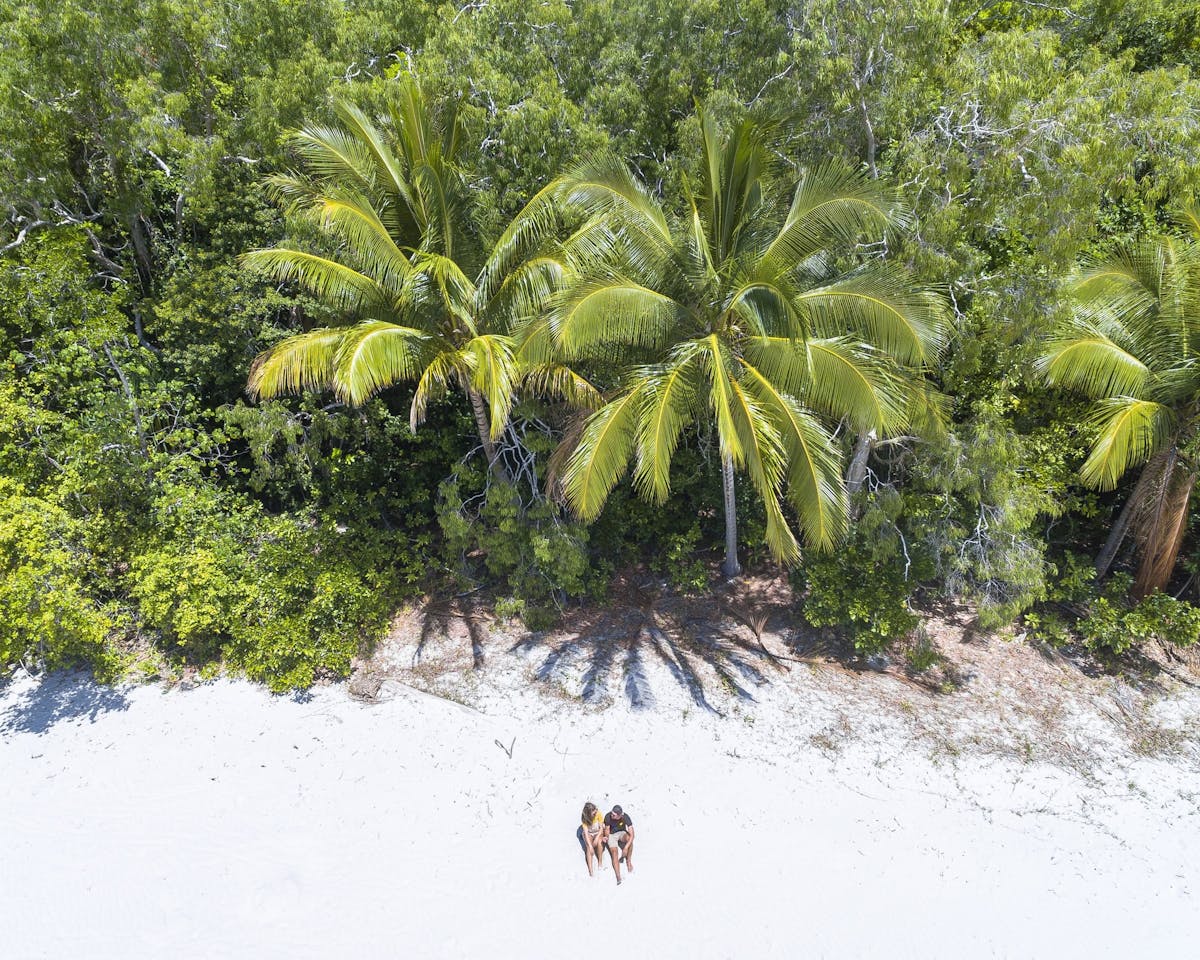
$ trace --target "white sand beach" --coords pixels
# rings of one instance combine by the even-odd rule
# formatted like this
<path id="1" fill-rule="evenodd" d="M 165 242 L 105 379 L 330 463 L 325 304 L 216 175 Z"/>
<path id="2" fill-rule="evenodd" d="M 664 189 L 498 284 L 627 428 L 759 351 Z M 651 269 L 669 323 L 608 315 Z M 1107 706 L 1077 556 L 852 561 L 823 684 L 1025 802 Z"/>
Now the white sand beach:
<path id="1" fill-rule="evenodd" d="M 1065 756 L 981 748 L 977 733 L 1006 711 L 1021 726 L 1019 697 L 989 712 L 969 703 L 956 712 L 922 693 L 904 693 L 898 708 L 873 704 L 862 679 L 806 666 L 705 707 L 663 671 L 650 671 L 655 707 L 635 711 L 617 692 L 605 703 L 580 701 L 564 684 L 530 682 L 539 652 L 489 653 L 489 667 L 459 675 L 457 702 L 390 678 L 374 704 L 358 702 L 339 684 L 281 698 L 247 682 L 220 680 L 181 690 L 152 685 L 106 688 L 75 677 L 16 678 L 0 691 L 0 924 L 4 958 L 614 957 L 1194 957 L 1200 928 L 1200 759 L 1192 740 L 1161 756 L 1131 750 L 1098 721 L 1113 680 L 1085 681 L 1100 711 L 1061 725 Z M 574 832 L 589 797 L 605 809 L 620 802 L 636 822 L 635 872 L 618 888 L 610 866 L 589 879 Z M 1184 688 L 1145 702 L 1160 731 L 1194 730 L 1200 697 Z"/>

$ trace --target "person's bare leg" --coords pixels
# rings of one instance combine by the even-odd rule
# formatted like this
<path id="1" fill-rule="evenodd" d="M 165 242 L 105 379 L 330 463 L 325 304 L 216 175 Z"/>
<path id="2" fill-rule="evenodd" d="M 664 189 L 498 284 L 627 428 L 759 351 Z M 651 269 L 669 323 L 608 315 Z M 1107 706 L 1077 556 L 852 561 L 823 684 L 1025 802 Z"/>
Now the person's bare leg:
<path id="1" fill-rule="evenodd" d="M 616 879 L 618 886 L 622 881 L 619 860 L 619 854 L 618 845 L 612 843 L 609 848 Z"/>
<path id="2" fill-rule="evenodd" d="M 584 849 L 585 860 L 589 876 L 594 876 L 593 860 L 595 852 L 590 843 L 591 842 L 585 842 Z"/>
<path id="3" fill-rule="evenodd" d="M 623 850 L 623 856 L 627 872 L 633 872 L 632 855 L 633 840 L 631 837 Z"/>
<path id="4" fill-rule="evenodd" d="M 601 869 L 603 869 L 605 865 L 603 854 L 603 849 L 604 845 L 602 840 L 598 835 L 595 839 L 594 851 L 596 858 Z"/>

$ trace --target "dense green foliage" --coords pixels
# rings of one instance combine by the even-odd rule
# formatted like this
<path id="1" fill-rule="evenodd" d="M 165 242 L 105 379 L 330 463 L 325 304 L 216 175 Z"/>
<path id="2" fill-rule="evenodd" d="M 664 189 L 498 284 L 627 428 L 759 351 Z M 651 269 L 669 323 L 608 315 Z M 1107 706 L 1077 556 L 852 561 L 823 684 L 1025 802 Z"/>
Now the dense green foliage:
<path id="1" fill-rule="evenodd" d="M 985 626 L 1026 618 L 1032 633 L 1116 656 L 1144 639 L 1195 643 L 1194 504 L 1196 391 L 1187 374 L 1198 335 L 1149 336 L 1154 317 L 1172 318 L 1200 286 L 1194 265 L 1173 267 L 1171 305 L 1146 312 L 1110 287 L 1098 307 L 1081 269 L 1184 249 L 1177 217 L 1200 187 L 1200 9 L 1195 2 L 1070 0 L 1061 3 L 845 0 L 545 0 L 463 4 L 385 0 L 0 0 L 0 344 L 0 664 L 89 665 L 102 674 L 230 666 L 283 689 L 341 673 L 381 635 L 396 604 L 425 592 L 476 591 L 538 627 L 580 598 L 601 598 L 614 572 L 642 564 L 686 592 L 706 590 L 722 554 L 722 490 L 730 493 L 748 565 L 791 561 L 808 623 L 844 631 L 865 652 L 912 630 L 914 603 L 941 594 L 975 602 Z M 714 142 L 753 127 L 775 172 L 749 206 L 776 230 L 806 172 L 844 168 L 906 210 L 898 230 L 864 222 L 830 242 L 797 243 L 784 273 L 817 283 L 886 265 L 946 304 L 946 348 L 904 357 L 853 325 L 839 330 L 847 352 L 878 351 L 878 396 L 905 364 L 904 409 L 876 422 L 841 388 L 807 407 L 824 445 L 825 500 L 805 495 L 765 386 L 747 401 L 743 429 L 710 394 L 672 419 L 670 444 L 586 498 L 571 467 L 587 405 L 656 389 L 667 366 L 700 362 L 668 347 L 702 342 L 694 330 L 636 343 L 636 324 L 612 324 L 604 350 L 573 349 L 558 322 L 549 353 L 525 324 L 568 314 L 584 288 L 612 287 L 618 269 L 596 251 L 621 248 L 621 277 L 686 300 L 685 288 L 605 199 L 540 191 L 583 163 L 614 158 L 683 257 L 722 220 L 712 199 L 733 181 L 705 166 Z M 436 157 L 397 142 L 409 165 L 390 196 L 374 159 L 349 186 L 298 145 L 294 130 L 333 140 L 357 117 L 385 117 L 414 80 L 455 143 Z M 255 358 L 298 337 L 367 320 L 416 330 L 383 381 L 297 377 L 253 400 L 245 392 Z M 385 317 L 276 259 L 248 269 L 250 251 L 286 249 L 343 256 L 356 268 L 390 270 L 337 208 L 394 212 L 405 187 L 447 205 L 437 216 L 388 222 L 402 268 Z M 1101 484 L 1096 452 L 1119 425 L 1088 410 L 1095 397 L 1111 411 L 1153 401 L 1169 411 L 1129 427 Z M 1158 377 L 1090 359 L 1069 370 L 1056 360 L 1083 332 L 1098 331 Z M 830 338 L 826 328 L 768 322 L 765 297 L 742 315 L 782 338 Z M 1154 558 L 1157 592 L 1131 606 L 1128 574 L 1141 554 Z M 752 272 L 749 243 L 729 247 L 710 289 Z M 844 523 L 812 537 L 817 504 L 849 504 Z M 1111 552 L 1113 576 L 1097 584 L 1092 564 L 1117 524 Z M 731 370 L 763 330 L 717 348 Z M 495 301 L 497 277 L 515 277 L 522 296 Z M 799 406 L 800 381 L 782 384 L 780 410 Z M 722 459 L 747 472 L 751 483 L 723 484 Z M 490 471 L 477 449 L 496 443 L 503 468 Z M 810 534 L 801 551 L 788 530 Z"/>

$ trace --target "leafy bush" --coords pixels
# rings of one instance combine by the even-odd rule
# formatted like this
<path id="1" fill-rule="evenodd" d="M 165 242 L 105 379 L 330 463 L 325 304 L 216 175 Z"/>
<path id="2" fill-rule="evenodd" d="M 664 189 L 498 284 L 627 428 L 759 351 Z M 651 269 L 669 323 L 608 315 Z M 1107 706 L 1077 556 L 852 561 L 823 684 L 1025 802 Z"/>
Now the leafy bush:
<path id="1" fill-rule="evenodd" d="M 42 499 L 22 495 L 0 477 L 0 671 L 19 663 L 38 663 L 50 668 L 90 664 L 99 676 L 110 676 L 119 664 L 107 640 L 120 623 L 114 607 L 97 599 L 94 582 L 98 563 L 85 547 L 82 524 L 54 505 Z"/>
<path id="2" fill-rule="evenodd" d="M 1190 646 L 1200 640 L 1200 608 L 1162 593 L 1153 594 L 1131 608 L 1117 598 L 1127 594 L 1128 579 L 1114 577 L 1104 595 L 1095 599 L 1087 616 L 1078 620 L 1076 631 L 1086 646 L 1094 652 L 1103 655 L 1121 655 L 1136 645 L 1154 639 L 1178 646 Z"/>
<path id="3" fill-rule="evenodd" d="M 294 517 L 271 517 L 244 500 L 194 489 L 186 500 L 166 499 L 159 508 L 177 507 L 160 526 L 165 538 L 136 557 L 130 567 L 129 591 L 144 626 L 160 635 L 167 652 L 197 665 L 221 659 L 277 691 L 308 686 L 320 675 L 345 676 L 353 659 L 383 633 L 391 610 L 417 577 L 409 564 L 417 563 L 377 531 L 351 528 Z"/>
<path id="4" fill-rule="evenodd" d="M 920 621 L 907 605 L 915 584 L 904 578 L 903 567 L 896 563 L 876 564 L 869 552 L 851 543 L 837 552 L 808 559 L 800 572 L 806 592 L 802 613 L 808 623 L 815 627 L 835 627 L 849 636 L 859 654 L 877 653 L 913 630 Z"/>
<path id="5" fill-rule="evenodd" d="M 602 588 L 602 581 L 589 560 L 587 527 L 563 518 L 556 505 L 542 498 L 525 505 L 513 486 L 492 482 L 485 491 L 465 502 L 460 491 L 464 480 L 461 471 L 440 485 L 437 514 L 443 534 L 445 555 L 452 568 L 465 578 L 486 577 L 510 593 L 505 607 L 509 615 L 521 614 L 527 625 L 534 629 L 547 624 L 551 606 L 560 606 L 566 599 L 595 593 Z"/>
<path id="6" fill-rule="evenodd" d="M 698 594 L 707 589 L 709 584 L 708 567 L 697 555 L 702 536 L 699 523 L 694 521 L 691 526 L 680 532 L 673 532 L 666 535 L 650 562 L 651 569 L 666 576 L 676 589 L 685 594 Z"/>

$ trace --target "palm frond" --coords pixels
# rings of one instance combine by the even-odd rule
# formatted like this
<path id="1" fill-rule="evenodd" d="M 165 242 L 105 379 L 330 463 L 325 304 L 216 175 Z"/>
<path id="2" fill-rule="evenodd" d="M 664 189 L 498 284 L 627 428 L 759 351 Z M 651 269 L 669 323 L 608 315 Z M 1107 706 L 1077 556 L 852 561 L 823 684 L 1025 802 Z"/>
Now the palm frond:
<path id="1" fill-rule="evenodd" d="M 645 406 L 638 424 L 637 449 L 637 465 L 634 476 L 635 488 L 654 503 L 663 503 L 670 491 L 670 466 L 681 432 L 695 417 L 698 405 L 699 385 L 699 371 L 694 350 L 681 352 L 665 365 L 640 369 L 637 378 L 645 398 Z"/>
<path id="2" fill-rule="evenodd" d="M 807 338 L 811 332 L 808 328 L 805 315 L 793 306 L 797 293 L 783 276 L 770 280 L 749 278 L 733 291 L 727 311 L 740 317 L 746 322 L 746 334 L 757 338 L 779 336 L 795 340 Z"/>
<path id="3" fill-rule="evenodd" d="M 371 153 L 357 138 L 340 128 L 322 125 L 309 125 L 289 135 L 288 141 L 300 158 L 305 168 L 318 178 L 350 185 L 368 193 L 375 185 L 377 173 Z"/>
<path id="4" fill-rule="evenodd" d="M 479 333 L 474 312 L 476 293 L 475 285 L 453 258 L 431 251 L 421 251 L 414 255 L 412 262 L 413 271 L 429 278 L 437 292 L 445 312 L 456 319 L 473 335 Z"/>
<path id="5" fill-rule="evenodd" d="M 322 328 L 289 337 L 258 356 L 251 365 L 247 390 L 254 398 L 273 398 L 281 395 L 331 389 L 334 384 L 334 359 L 346 333 L 346 328 Z"/>
<path id="6" fill-rule="evenodd" d="M 721 457 L 731 460 L 737 467 L 743 467 L 745 452 L 741 445 L 741 436 L 734 422 L 731 372 L 726 352 L 717 335 L 713 334 L 698 342 L 705 349 L 696 356 L 707 375 L 708 399 L 716 423 Z"/>
<path id="7" fill-rule="evenodd" d="M 782 226 L 763 251 L 762 259 L 780 269 L 789 269 L 791 265 L 805 260 L 830 245 L 851 242 L 865 233 L 881 234 L 888 229 L 906 227 L 911 218 L 896 194 L 877 181 L 870 180 L 857 171 L 835 162 L 804 171 L 797 185 L 790 208 Z"/>
<path id="8" fill-rule="evenodd" d="M 517 326 L 541 312 L 553 295 L 564 289 L 569 274 L 565 265 L 555 257 L 543 256 L 530 259 L 514 267 L 492 291 L 490 295 L 477 287 L 476 301 L 502 328 Z"/>
<path id="9" fill-rule="evenodd" d="M 599 410 L 605 399 L 598 389 L 583 376 L 564 364 L 557 363 L 523 364 L 519 352 L 516 356 L 517 367 L 521 372 L 521 385 L 528 388 L 537 396 L 560 399 L 576 408 L 589 411 Z"/>
<path id="10" fill-rule="evenodd" d="M 443 350 L 431 358 L 427 363 L 418 380 L 410 407 L 410 431 L 415 434 L 419 425 L 425 421 L 429 403 L 444 398 L 450 389 L 453 380 L 460 379 L 465 383 L 465 372 L 462 367 L 462 358 L 459 350 Z"/>
<path id="11" fill-rule="evenodd" d="M 335 260 L 298 250 L 278 247 L 247 252 L 240 259 L 245 267 L 265 273 L 279 280 L 294 280 L 329 307 L 351 313 L 367 310 L 391 313 L 395 307 L 390 291 L 374 279 Z"/>
<path id="12" fill-rule="evenodd" d="M 472 387 L 488 400 L 489 408 L 490 433 L 493 440 L 500 436 L 507 424 L 513 401 L 513 388 L 517 375 L 512 338 L 497 334 L 485 334 L 471 338 L 461 352 L 467 361 Z"/>
<path id="13" fill-rule="evenodd" d="M 1181 203 L 1174 212 L 1174 219 L 1192 239 L 1200 241 L 1200 203 L 1193 201 Z"/>
<path id="14" fill-rule="evenodd" d="M 369 201 L 362 197 L 343 191 L 332 191 L 317 198 L 310 208 L 311 214 L 322 228 L 344 239 L 360 265 L 362 272 L 372 276 L 384 289 L 395 290 L 401 288 L 411 268 L 411 261 L 398 245 Z"/>
<path id="15" fill-rule="evenodd" d="M 806 542 L 818 550 L 832 549 L 842 540 L 848 527 L 848 498 L 842 478 L 841 459 L 831 437 L 811 415 L 792 397 L 780 391 L 762 372 L 745 360 L 741 361 L 746 389 L 758 399 L 765 413 L 771 417 L 780 437 L 787 460 L 786 485 L 787 498 L 796 510 Z"/>
<path id="16" fill-rule="evenodd" d="M 809 378 L 797 395 L 807 406 L 835 420 L 845 419 L 859 432 L 874 430 L 884 436 L 893 434 L 906 425 L 908 408 L 904 381 L 894 367 L 869 346 L 848 338 L 826 338 L 807 341 Z"/>
<path id="17" fill-rule="evenodd" d="M 541 188 L 509 223 L 501 235 L 492 246 L 476 281 L 480 299 L 484 303 L 490 302 L 511 276 L 558 224 L 558 206 L 554 203 L 559 187 L 557 180 Z"/>
<path id="18" fill-rule="evenodd" d="M 818 336 L 836 336 L 851 332 L 863 337 L 901 363 L 919 363 L 933 358 L 946 343 L 946 314 L 944 304 L 930 292 L 914 287 L 910 277 L 896 267 L 879 267 L 857 272 L 840 281 L 801 293 L 796 300 L 796 308 L 811 315 L 810 326 Z"/>
<path id="19" fill-rule="evenodd" d="M 1080 321 L 1064 332 L 1064 337 L 1052 341 L 1036 363 L 1037 368 L 1050 384 L 1078 391 L 1093 399 L 1116 395 L 1138 395 L 1150 375 L 1150 370 L 1139 358 L 1121 347 L 1093 325 Z"/>
<path id="20" fill-rule="evenodd" d="M 412 210 L 414 206 L 412 192 L 401 161 L 373 121 L 356 105 L 345 99 L 335 101 L 334 108 L 339 120 L 350 130 L 359 149 L 369 154 L 374 162 L 376 176 L 375 184 L 400 203 Z"/>
<path id="21" fill-rule="evenodd" d="M 599 515 L 609 494 L 624 472 L 634 451 L 641 401 L 640 391 L 630 389 L 590 416 L 568 460 L 563 479 L 564 493 L 573 511 L 583 520 L 590 521 Z"/>
<path id="22" fill-rule="evenodd" d="M 568 356 L 581 354 L 596 346 L 613 343 L 637 347 L 653 347 L 663 345 L 672 326 L 687 318 L 689 312 L 672 298 L 624 277 L 612 276 L 580 281 L 558 302 L 551 307 L 551 326 L 557 348 Z"/>
<path id="23" fill-rule="evenodd" d="M 1126 396 L 1101 399 L 1094 406 L 1086 425 L 1097 434 L 1090 453 L 1081 470 L 1081 479 L 1089 485 L 1105 491 L 1114 488 L 1121 477 L 1130 467 L 1144 462 L 1168 441 L 1174 422 L 1172 411 L 1161 404 Z"/>
<path id="24" fill-rule="evenodd" d="M 764 405 L 737 378 L 731 378 L 732 418 L 739 437 L 739 444 L 743 451 L 745 468 L 762 500 L 766 515 L 766 539 L 773 556 L 783 564 L 792 564 L 799 558 L 799 545 L 784 517 L 779 500 L 779 492 L 783 482 L 786 463 L 785 451 L 780 434 Z"/>
<path id="25" fill-rule="evenodd" d="M 660 242 L 671 243 L 671 233 L 665 214 L 659 204 L 633 175 L 624 161 L 610 153 L 600 153 L 579 165 L 559 180 L 556 195 L 561 205 L 586 217 L 613 216 L 659 238 Z"/>
<path id="26" fill-rule="evenodd" d="M 376 393 L 402 381 L 414 379 L 420 367 L 420 354 L 429 341 L 429 335 L 420 330 L 382 321 L 368 320 L 348 329 L 335 355 L 333 383 L 339 398 L 353 405 L 361 405 Z"/>

